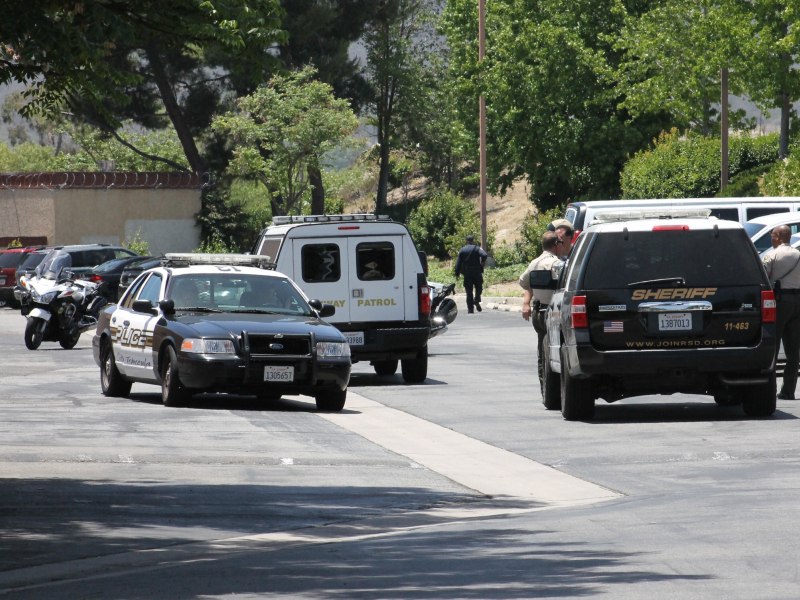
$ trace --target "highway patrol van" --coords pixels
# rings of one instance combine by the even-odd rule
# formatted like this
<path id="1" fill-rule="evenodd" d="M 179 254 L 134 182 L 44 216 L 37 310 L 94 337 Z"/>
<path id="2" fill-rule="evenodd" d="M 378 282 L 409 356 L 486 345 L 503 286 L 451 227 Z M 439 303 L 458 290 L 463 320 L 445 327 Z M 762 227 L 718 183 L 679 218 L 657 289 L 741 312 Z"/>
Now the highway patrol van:
<path id="1" fill-rule="evenodd" d="M 254 255 L 269 256 L 278 271 L 292 278 L 307 296 L 335 306 L 337 313 L 327 320 L 343 332 L 351 346 L 352 362 L 370 361 L 379 375 L 394 375 L 400 361 L 403 378 L 408 382 L 423 382 L 427 374 L 427 343 L 430 336 L 430 292 L 425 275 L 426 256 L 418 251 L 410 234 L 403 224 L 391 221 L 388 216 L 368 214 L 289 216 L 274 217 L 272 225 L 262 232 L 252 251 Z"/>

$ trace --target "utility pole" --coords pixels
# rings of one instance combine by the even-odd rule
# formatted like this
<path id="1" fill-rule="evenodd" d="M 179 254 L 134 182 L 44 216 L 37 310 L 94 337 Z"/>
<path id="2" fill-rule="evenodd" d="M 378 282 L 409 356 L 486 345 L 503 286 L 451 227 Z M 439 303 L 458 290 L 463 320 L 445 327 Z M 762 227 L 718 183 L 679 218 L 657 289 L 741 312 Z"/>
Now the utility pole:
<path id="1" fill-rule="evenodd" d="M 728 162 L 729 158 L 728 143 L 728 68 L 721 69 L 721 177 L 720 182 L 722 191 L 728 184 Z"/>
<path id="2" fill-rule="evenodd" d="M 481 94 L 479 100 L 480 156 L 480 210 L 481 232 L 481 246 L 485 251 L 487 247 L 487 208 L 486 204 L 487 196 L 486 135 L 486 109 L 485 96 Z M 483 62 L 485 55 L 485 0 L 479 0 L 479 63 Z"/>

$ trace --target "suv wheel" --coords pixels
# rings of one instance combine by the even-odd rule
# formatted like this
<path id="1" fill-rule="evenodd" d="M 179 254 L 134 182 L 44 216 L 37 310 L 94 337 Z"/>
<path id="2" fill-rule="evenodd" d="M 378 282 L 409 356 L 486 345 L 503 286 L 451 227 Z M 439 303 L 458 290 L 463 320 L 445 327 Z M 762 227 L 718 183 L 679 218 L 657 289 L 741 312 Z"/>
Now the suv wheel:
<path id="1" fill-rule="evenodd" d="M 335 389 L 319 393 L 315 398 L 317 408 L 321 411 L 332 412 L 338 412 L 343 409 L 346 401 L 347 389 L 343 390 L 336 388 Z"/>
<path id="2" fill-rule="evenodd" d="M 427 376 L 428 360 L 428 350 L 426 345 L 415 359 L 408 359 L 401 360 L 401 370 L 404 381 L 408 383 L 420 383 L 424 382 Z"/>
<path id="3" fill-rule="evenodd" d="M 176 352 L 172 346 L 167 346 L 166 350 L 167 354 L 164 360 L 162 375 L 162 401 L 165 406 L 174 407 L 183 405 L 189 401 L 191 397 L 191 392 L 180 383 L 178 372 L 178 365 Z"/>
<path id="4" fill-rule="evenodd" d="M 108 397 L 128 397 L 133 383 L 124 380 L 116 365 L 111 344 L 107 339 L 103 343 L 101 353 L 101 390 L 104 395 Z"/>
<path id="5" fill-rule="evenodd" d="M 378 361 L 374 362 L 373 366 L 376 373 L 381 376 L 388 376 L 393 375 L 396 373 L 398 366 L 398 360 L 385 360 L 383 361 Z"/>
<path id="6" fill-rule="evenodd" d="M 743 408 L 746 415 L 756 417 L 770 416 L 775 413 L 777 400 L 776 375 L 771 374 L 767 383 L 754 386 L 747 386 L 743 393 Z"/>
<path id="7" fill-rule="evenodd" d="M 551 370 L 549 356 L 549 337 L 545 337 L 543 344 L 543 350 L 545 355 L 543 358 L 543 373 L 542 402 L 546 409 L 551 410 L 560 410 L 562 407 L 561 395 L 560 378 L 559 374 L 555 373 Z"/>
<path id="8" fill-rule="evenodd" d="M 561 408 L 563 417 L 567 420 L 590 420 L 594 415 L 595 408 L 594 385 L 591 379 L 578 379 L 570 376 L 565 358 L 566 352 L 562 345 L 561 352 L 561 390 L 562 404 Z"/>

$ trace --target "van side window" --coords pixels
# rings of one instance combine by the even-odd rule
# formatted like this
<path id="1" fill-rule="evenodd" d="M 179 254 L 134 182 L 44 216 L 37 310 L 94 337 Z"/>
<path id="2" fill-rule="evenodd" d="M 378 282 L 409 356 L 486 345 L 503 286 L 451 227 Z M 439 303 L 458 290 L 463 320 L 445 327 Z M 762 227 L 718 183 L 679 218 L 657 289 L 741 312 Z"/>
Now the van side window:
<path id="1" fill-rule="evenodd" d="M 711 208 L 711 216 L 715 217 L 720 220 L 728 220 L 732 221 L 739 222 L 739 209 L 735 208 Z"/>
<path id="2" fill-rule="evenodd" d="M 574 225 L 577 217 L 577 211 L 575 208 L 571 207 L 567 209 L 565 217 L 568 220 Z"/>
<path id="3" fill-rule="evenodd" d="M 258 254 L 264 256 L 268 256 L 272 262 L 276 262 L 278 254 L 283 238 L 282 236 L 275 236 L 273 237 L 265 237 L 262 242 Z"/>
<path id="4" fill-rule="evenodd" d="M 746 209 L 748 221 L 759 217 L 774 214 L 788 212 L 790 211 L 789 207 L 763 207 L 755 208 L 751 207 Z"/>
<path id="5" fill-rule="evenodd" d="M 341 253 L 338 244 L 308 244 L 303 247 L 301 253 L 301 267 L 303 280 L 308 283 L 318 283 L 335 282 L 339 280 L 341 276 Z"/>
<path id="6" fill-rule="evenodd" d="M 384 280 L 390 280 L 394 279 L 395 273 L 395 262 L 394 245 L 390 242 L 365 242 L 357 245 L 356 250 L 356 258 L 357 276 L 359 280 L 369 281 Z"/>

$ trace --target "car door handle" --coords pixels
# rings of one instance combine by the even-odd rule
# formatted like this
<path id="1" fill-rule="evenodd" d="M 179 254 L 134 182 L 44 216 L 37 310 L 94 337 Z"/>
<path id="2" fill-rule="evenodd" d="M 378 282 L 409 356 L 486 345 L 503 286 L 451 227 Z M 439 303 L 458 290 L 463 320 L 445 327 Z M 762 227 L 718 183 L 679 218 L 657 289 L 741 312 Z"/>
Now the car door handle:
<path id="1" fill-rule="evenodd" d="M 130 325 L 130 321 L 126 320 L 127 321 L 123 321 L 123 325 L 127 327 L 128 326 Z"/>

